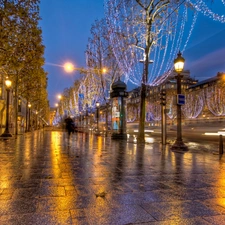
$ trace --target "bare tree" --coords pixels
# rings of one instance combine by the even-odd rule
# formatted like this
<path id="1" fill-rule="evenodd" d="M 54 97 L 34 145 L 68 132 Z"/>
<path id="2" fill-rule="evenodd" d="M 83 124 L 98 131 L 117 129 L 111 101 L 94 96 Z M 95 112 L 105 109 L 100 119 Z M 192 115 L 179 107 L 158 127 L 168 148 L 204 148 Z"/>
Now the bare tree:
<path id="1" fill-rule="evenodd" d="M 92 25 L 91 30 L 91 36 L 88 41 L 88 44 L 86 52 L 87 65 L 90 69 L 91 73 L 96 75 L 96 80 L 98 83 L 98 89 L 99 96 L 103 97 L 104 103 L 107 103 L 108 92 L 111 88 L 111 84 L 115 81 L 115 79 L 121 76 L 122 72 L 118 66 L 118 63 L 113 53 L 112 48 L 110 44 L 109 37 L 109 33 L 105 18 L 100 20 L 96 20 Z"/>
<path id="2" fill-rule="evenodd" d="M 89 83 L 88 80 L 93 80 L 96 82 L 92 82 L 92 85 L 87 86 L 93 88 L 93 84 L 95 84 L 96 91 L 97 97 L 96 101 L 102 100 L 104 101 L 100 102 L 106 105 L 105 121 L 106 121 L 106 129 L 108 129 L 108 114 L 109 116 L 108 107 L 108 103 L 109 93 L 111 90 L 111 86 L 114 81 L 122 75 L 122 70 L 119 68 L 118 63 L 112 50 L 112 46 L 110 44 L 110 37 L 108 27 L 105 18 L 95 21 L 91 28 L 91 36 L 88 43 L 86 54 L 87 64 L 90 69 L 90 75 L 86 78 L 86 82 Z M 91 94 L 90 89 L 87 93 Z M 91 95 L 91 99 L 94 99 Z"/>

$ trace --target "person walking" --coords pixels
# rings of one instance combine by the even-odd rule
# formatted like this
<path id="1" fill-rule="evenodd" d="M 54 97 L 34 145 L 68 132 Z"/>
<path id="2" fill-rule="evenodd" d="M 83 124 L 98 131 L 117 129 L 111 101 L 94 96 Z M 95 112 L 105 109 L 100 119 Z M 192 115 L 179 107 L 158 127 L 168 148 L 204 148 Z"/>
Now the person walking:
<path id="1" fill-rule="evenodd" d="M 75 131 L 74 130 L 74 123 L 71 117 L 69 115 L 65 120 L 66 126 L 66 130 L 68 134 L 68 137 L 70 137 L 71 132 Z"/>

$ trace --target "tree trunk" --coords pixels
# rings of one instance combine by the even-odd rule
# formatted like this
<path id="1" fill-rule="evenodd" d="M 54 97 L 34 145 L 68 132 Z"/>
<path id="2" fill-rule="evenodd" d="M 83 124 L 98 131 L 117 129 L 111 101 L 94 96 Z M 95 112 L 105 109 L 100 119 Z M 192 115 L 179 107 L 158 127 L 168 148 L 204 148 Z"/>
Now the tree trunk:
<path id="1" fill-rule="evenodd" d="M 146 86 L 148 78 L 148 74 L 149 58 L 149 52 L 150 48 L 148 45 L 145 49 L 145 53 L 144 64 L 142 80 L 141 90 L 140 97 L 140 112 L 139 127 L 139 131 L 137 141 L 140 143 L 144 143 L 145 141 L 145 135 L 144 131 L 145 127 L 145 123 L 146 105 Z"/>
<path id="2" fill-rule="evenodd" d="M 139 126 L 139 130 L 138 137 L 137 139 L 138 143 L 144 143 L 145 141 L 145 137 L 144 139 L 145 133 L 144 135 L 145 119 L 145 107 L 146 103 L 145 105 L 146 95 L 146 84 L 142 83 L 141 89 L 140 100 L 140 111 Z"/>

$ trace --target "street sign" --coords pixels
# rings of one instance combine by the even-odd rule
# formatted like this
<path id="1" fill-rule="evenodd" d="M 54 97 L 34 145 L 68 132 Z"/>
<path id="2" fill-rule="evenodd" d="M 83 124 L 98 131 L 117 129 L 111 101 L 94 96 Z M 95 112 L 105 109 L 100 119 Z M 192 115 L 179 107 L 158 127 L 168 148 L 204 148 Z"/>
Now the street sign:
<path id="1" fill-rule="evenodd" d="M 177 97 L 177 104 L 180 105 L 184 105 L 185 103 L 185 95 L 181 94 L 178 94 Z"/>

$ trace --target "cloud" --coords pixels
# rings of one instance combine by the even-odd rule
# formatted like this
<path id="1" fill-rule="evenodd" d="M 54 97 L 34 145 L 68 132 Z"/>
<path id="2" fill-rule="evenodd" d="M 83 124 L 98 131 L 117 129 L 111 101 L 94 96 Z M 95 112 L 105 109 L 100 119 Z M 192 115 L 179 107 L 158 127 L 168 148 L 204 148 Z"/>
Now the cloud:
<path id="1" fill-rule="evenodd" d="M 204 55 L 196 60 L 190 61 L 192 62 L 189 61 L 188 69 L 190 69 L 191 75 L 197 77 L 202 77 L 207 78 L 211 77 L 216 76 L 217 72 L 224 72 L 225 70 L 225 62 L 224 58 L 225 52 L 225 47 L 218 49 L 213 51 L 209 53 Z"/>

